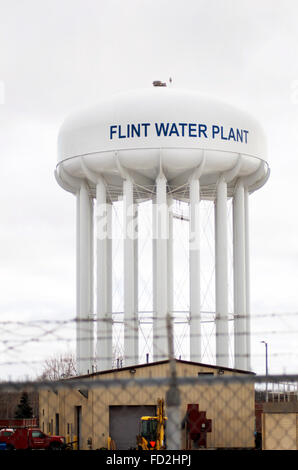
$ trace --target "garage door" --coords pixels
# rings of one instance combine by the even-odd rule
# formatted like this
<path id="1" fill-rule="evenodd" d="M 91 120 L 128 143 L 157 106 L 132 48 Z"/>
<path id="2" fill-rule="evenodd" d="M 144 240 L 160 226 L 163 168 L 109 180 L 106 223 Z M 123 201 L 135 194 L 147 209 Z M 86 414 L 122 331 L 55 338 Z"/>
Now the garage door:
<path id="1" fill-rule="evenodd" d="M 136 437 L 139 431 L 139 422 L 141 416 L 156 416 L 156 406 L 109 406 L 109 427 L 110 437 L 115 441 L 117 450 L 126 450 L 136 447 Z"/>

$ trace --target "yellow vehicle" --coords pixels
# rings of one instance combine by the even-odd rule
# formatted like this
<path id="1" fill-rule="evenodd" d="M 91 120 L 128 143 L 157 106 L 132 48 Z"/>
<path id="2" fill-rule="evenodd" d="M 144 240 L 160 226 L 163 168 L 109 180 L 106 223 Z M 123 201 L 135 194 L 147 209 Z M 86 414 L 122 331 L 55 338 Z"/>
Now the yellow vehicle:
<path id="1" fill-rule="evenodd" d="M 145 416 L 141 417 L 140 426 L 140 432 L 137 438 L 137 450 L 160 450 L 166 448 L 165 438 L 165 434 L 166 420 L 164 409 L 164 400 L 159 398 L 157 408 L 157 416 Z"/>

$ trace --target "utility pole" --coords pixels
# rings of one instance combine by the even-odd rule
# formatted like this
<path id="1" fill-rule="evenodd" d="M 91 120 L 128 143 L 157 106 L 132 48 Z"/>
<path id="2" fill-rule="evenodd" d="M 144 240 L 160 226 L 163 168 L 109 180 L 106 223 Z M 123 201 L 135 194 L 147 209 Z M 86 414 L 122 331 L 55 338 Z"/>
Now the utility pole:
<path id="1" fill-rule="evenodd" d="M 268 373 L 268 343 L 265 341 L 261 341 L 265 346 L 265 363 L 266 373 L 266 377 L 267 379 Z M 268 402 L 268 381 L 266 380 L 266 402 Z"/>

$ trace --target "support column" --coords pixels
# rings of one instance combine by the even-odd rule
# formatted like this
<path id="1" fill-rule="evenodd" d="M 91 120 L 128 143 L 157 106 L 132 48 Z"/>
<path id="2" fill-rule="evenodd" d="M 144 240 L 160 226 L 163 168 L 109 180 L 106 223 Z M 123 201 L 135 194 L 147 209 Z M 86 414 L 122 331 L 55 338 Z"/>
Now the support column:
<path id="1" fill-rule="evenodd" d="M 90 319 L 89 328 L 89 336 L 90 346 L 89 346 L 91 362 L 90 363 L 90 373 L 94 372 L 95 364 L 95 321 L 95 317 L 94 313 L 95 309 L 94 300 L 94 202 L 93 197 L 89 197 L 90 209 L 90 228 L 89 232 L 90 248 L 90 260 L 89 264 L 90 274 L 90 306 L 89 321 Z"/>
<path id="2" fill-rule="evenodd" d="M 229 341 L 228 318 L 228 225 L 227 220 L 228 216 L 227 205 L 227 184 L 224 178 L 220 178 L 217 187 L 215 205 L 215 276 L 216 298 L 216 364 L 225 367 L 229 367 Z"/>
<path id="3" fill-rule="evenodd" d="M 138 263 L 139 256 L 138 255 L 138 245 L 139 247 L 138 238 L 138 204 L 134 202 L 134 306 L 135 318 L 137 333 L 137 338 L 134 340 L 137 342 L 137 346 L 136 365 L 139 361 L 139 349 L 138 345 L 139 337 L 139 313 L 138 315 L 139 307 L 139 303 L 138 299 L 139 291 L 138 285 L 139 287 L 138 276 L 139 272 Z"/>
<path id="4" fill-rule="evenodd" d="M 153 275 L 154 277 L 153 284 L 155 291 L 154 299 L 155 309 L 153 323 L 153 353 L 155 361 L 166 359 L 168 356 L 168 351 L 167 332 L 166 319 L 168 311 L 168 261 L 167 257 L 168 243 L 168 219 L 167 196 L 167 184 L 165 176 L 161 173 L 156 180 L 156 206 L 154 210 L 155 216 L 155 221 L 153 221 L 156 230 L 154 236 L 156 237 L 155 242 L 155 257 Z"/>
<path id="5" fill-rule="evenodd" d="M 123 181 L 123 200 L 124 222 L 124 360 L 125 366 L 134 365 L 138 364 L 138 320 L 136 312 L 136 284 L 137 280 L 136 276 L 135 245 L 136 247 L 135 239 L 136 235 L 135 228 L 135 210 L 133 196 L 133 183 L 131 179 L 128 178 Z"/>
<path id="6" fill-rule="evenodd" d="M 173 204 L 173 200 L 172 196 L 167 196 L 168 211 L 169 223 L 168 228 L 168 232 L 167 255 L 167 262 L 168 270 L 167 274 L 168 278 L 168 313 L 172 316 L 174 308 L 174 293 L 173 291 L 174 287 L 173 282 L 174 284 L 173 271 L 174 273 L 173 258 Z"/>
<path id="7" fill-rule="evenodd" d="M 249 240 L 249 193 L 247 188 L 245 188 L 244 191 L 245 216 L 245 269 L 246 291 L 246 340 L 247 362 L 247 370 L 251 370 L 251 320 L 250 297 L 250 263 Z"/>
<path id="8" fill-rule="evenodd" d="M 157 214 L 156 199 L 155 195 L 152 200 L 152 295 L 152 306 L 153 316 L 152 320 L 153 328 L 153 362 L 156 358 L 156 350 L 157 346 L 156 341 L 156 336 L 158 332 L 157 329 L 157 285 L 156 281 L 157 277 L 156 270 L 157 269 L 156 262 L 157 257 L 156 254 L 157 253 L 156 249 L 157 243 L 156 244 L 157 236 Z"/>
<path id="9" fill-rule="evenodd" d="M 92 251 L 93 219 L 92 215 L 93 207 L 92 201 L 88 193 L 88 186 L 83 182 L 77 196 L 77 370 L 78 374 L 92 373 L 93 360 L 94 354 L 93 347 L 94 343 L 93 338 L 93 321 L 92 280 L 93 279 L 92 272 Z"/>
<path id="10" fill-rule="evenodd" d="M 112 272 L 111 268 L 112 264 L 112 253 L 111 224 L 112 208 L 111 204 L 107 204 L 106 186 L 103 180 L 99 179 L 96 188 L 96 204 L 97 226 L 97 371 L 107 370 L 112 368 Z"/>
<path id="11" fill-rule="evenodd" d="M 201 308 L 200 267 L 200 183 L 199 178 L 191 178 L 189 188 L 190 196 L 190 227 L 189 250 L 190 278 L 190 360 L 196 362 L 201 362 Z"/>
<path id="12" fill-rule="evenodd" d="M 236 185 L 233 203 L 233 211 L 234 259 L 234 348 L 235 362 L 234 366 L 236 369 L 247 370 L 246 329 L 246 315 L 245 276 L 245 222 L 244 199 L 244 189 L 242 181 L 240 179 Z"/>

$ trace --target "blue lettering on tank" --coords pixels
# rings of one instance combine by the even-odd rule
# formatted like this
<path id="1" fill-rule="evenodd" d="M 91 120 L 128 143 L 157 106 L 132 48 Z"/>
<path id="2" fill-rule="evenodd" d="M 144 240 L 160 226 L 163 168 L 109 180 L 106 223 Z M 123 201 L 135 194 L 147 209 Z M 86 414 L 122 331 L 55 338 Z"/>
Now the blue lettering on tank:
<path id="1" fill-rule="evenodd" d="M 243 142 L 243 131 L 238 129 L 237 128 L 236 134 L 238 143 L 239 141 L 242 142 Z"/>
<path id="2" fill-rule="evenodd" d="M 245 143 L 247 143 L 247 138 L 249 131 L 247 130 L 243 130 L 243 132 L 245 135 Z"/>
<path id="3" fill-rule="evenodd" d="M 213 125 L 212 128 L 212 138 L 214 139 L 217 134 L 219 134 L 220 130 L 219 126 L 215 125 Z"/>
<path id="4" fill-rule="evenodd" d="M 236 140 L 235 137 L 234 129 L 232 128 L 230 128 L 230 130 L 228 138 L 229 140 L 233 139 L 234 141 Z M 237 130 L 238 132 L 238 129 Z"/>
<path id="5" fill-rule="evenodd" d="M 143 123 L 141 124 L 144 128 L 145 137 L 147 137 L 147 129 L 150 125 L 150 123 Z"/>
<path id="6" fill-rule="evenodd" d="M 193 123 L 181 122 L 177 123 L 173 122 L 172 123 L 156 122 L 154 125 L 155 134 L 159 137 L 179 137 L 202 138 L 209 139 L 207 138 L 218 139 L 224 141 L 230 141 L 239 142 L 247 144 L 249 131 L 244 129 L 240 129 L 235 127 L 228 127 L 216 125 L 208 126 L 202 123 Z M 109 137 L 111 141 L 115 138 L 122 139 L 129 139 L 137 137 L 148 137 L 150 129 L 151 123 L 131 123 L 109 126 Z M 150 134 L 152 137 L 152 130 Z"/>
<path id="7" fill-rule="evenodd" d="M 131 137 L 136 137 L 134 136 L 140 137 L 141 133 L 140 135 L 140 124 L 137 124 L 137 127 L 135 124 L 131 124 Z"/>
<path id="8" fill-rule="evenodd" d="M 196 124 L 192 123 L 191 122 L 188 126 L 189 130 L 189 137 L 197 137 L 196 128 Z"/>
<path id="9" fill-rule="evenodd" d="M 207 126 L 203 124 L 199 124 L 198 129 L 198 137 L 201 138 L 201 134 L 203 134 L 205 138 L 208 138 L 207 133 Z"/>
<path id="10" fill-rule="evenodd" d="M 181 128 L 182 133 L 182 137 L 186 136 L 185 135 L 184 132 L 185 128 L 187 125 L 187 123 L 179 123 L 179 127 Z"/>
<path id="11" fill-rule="evenodd" d="M 223 126 L 221 126 L 221 139 L 224 140 L 228 140 L 228 138 L 224 136 Z"/>
<path id="12" fill-rule="evenodd" d="M 168 135 L 169 123 L 166 124 L 166 127 L 164 123 L 160 123 L 160 125 L 157 124 L 159 123 L 155 123 L 155 127 L 156 131 L 158 137 L 160 137 L 163 132 L 164 137 Z"/>
<path id="13" fill-rule="evenodd" d="M 117 126 L 116 125 L 112 125 L 111 127 L 110 125 L 110 138 L 112 141 L 113 137 L 113 134 L 116 134 L 116 130 Z"/>
<path id="14" fill-rule="evenodd" d="M 126 135 L 123 135 L 122 132 L 122 127 L 123 126 L 119 125 L 118 128 L 119 129 L 118 136 L 120 139 L 126 138 Z"/>
<path id="15" fill-rule="evenodd" d="M 179 133 L 177 127 L 175 123 L 174 122 L 171 126 L 170 133 L 169 131 L 169 136 L 172 136 L 174 134 L 179 137 Z"/>

